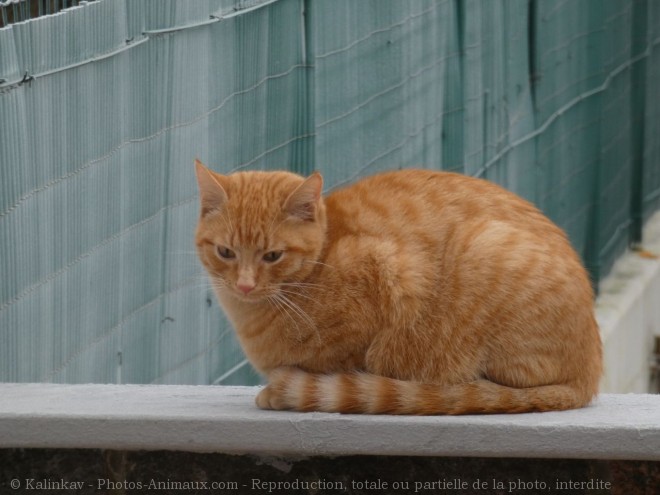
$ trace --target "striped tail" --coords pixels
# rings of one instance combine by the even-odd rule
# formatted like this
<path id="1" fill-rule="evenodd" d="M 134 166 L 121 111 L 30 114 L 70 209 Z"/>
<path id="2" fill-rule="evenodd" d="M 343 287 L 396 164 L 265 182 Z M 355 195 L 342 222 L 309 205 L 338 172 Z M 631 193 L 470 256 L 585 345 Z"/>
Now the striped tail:
<path id="1" fill-rule="evenodd" d="M 486 380 L 450 385 L 437 385 L 403 381 L 365 373 L 311 374 L 296 368 L 275 369 L 269 376 L 270 384 L 260 392 L 256 399 L 258 407 L 265 409 L 351 413 L 408 415 L 443 415 L 509 413 L 574 409 L 587 405 L 592 398 L 591 394 L 581 393 L 580 389 L 569 385 L 550 385 L 518 389 L 499 385 Z"/>

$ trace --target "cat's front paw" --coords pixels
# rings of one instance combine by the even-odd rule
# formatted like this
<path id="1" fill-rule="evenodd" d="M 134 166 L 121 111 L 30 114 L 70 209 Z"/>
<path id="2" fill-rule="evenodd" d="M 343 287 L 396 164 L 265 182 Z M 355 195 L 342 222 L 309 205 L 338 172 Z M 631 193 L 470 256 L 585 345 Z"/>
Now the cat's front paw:
<path id="1" fill-rule="evenodd" d="M 260 409 L 275 410 L 288 410 L 294 408 L 287 398 L 287 390 L 288 382 L 295 370 L 291 368 L 283 367 L 277 369 L 269 374 L 269 384 L 259 392 L 255 399 L 256 404 Z"/>
<path id="2" fill-rule="evenodd" d="M 270 385 L 268 385 L 259 392 L 256 397 L 255 400 L 256 405 L 261 409 L 270 410 L 277 409 L 271 403 L 271 399 L 273 398 L 272 389 Z"/>
<path id="3" fill-rule="evenodd" d="M 260 409 L 271 410 L 287 410 L 292 408 L 285 402 L 282 394 L 278 392 L 277 388 L 272 385 L 268 385 L 258 393 L 255 399 L 256 404 Z"/>

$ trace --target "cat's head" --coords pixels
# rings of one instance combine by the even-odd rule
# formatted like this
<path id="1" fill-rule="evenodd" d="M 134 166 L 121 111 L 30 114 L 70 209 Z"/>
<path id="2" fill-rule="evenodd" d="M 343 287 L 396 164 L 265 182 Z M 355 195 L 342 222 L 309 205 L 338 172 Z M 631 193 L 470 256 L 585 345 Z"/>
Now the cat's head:
<path id="1" fill-rule="evenodd" d="M 324 244 L 326 225 L 325 209 L 321 193 L 323 183 L 321 175 L 316 173 L 306 179 L 293 173 L 249 171 L 223 175 L 210 171 L 201 162 L 195 161 L 201 204 L 201 212 L 196 234 L 196 243 L 199 256 L 218 290 L 244 301 L 261 301 L 281 290 L 290 290 L 291 285 L 302 281 L 314 268 Z"/>

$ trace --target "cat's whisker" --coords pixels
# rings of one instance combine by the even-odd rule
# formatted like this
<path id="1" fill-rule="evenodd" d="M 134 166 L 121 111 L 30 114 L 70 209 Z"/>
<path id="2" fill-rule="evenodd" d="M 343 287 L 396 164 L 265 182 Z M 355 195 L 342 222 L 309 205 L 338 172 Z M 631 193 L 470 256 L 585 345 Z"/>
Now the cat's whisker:
<path id="1" fill-rule="evenodd" d="M 220 284 L 212 284 L 211 287 L 214 290 L 222 290 L 226 289 L 226 285 Z"/>
<path id="2" fill-rule="evenodd" d="M 319 284 L 303 282 L 281 282 L 277 285 L 282 286 L 284 286 L 297 287 L 305 289 L 306 288 L 322 288 L 326 287 L 322 284 Z"/>
<path id="3" fill-rule="evenodd" d="M 195 288 L 204 288 L 208 289 L 213 288 L 214 283 L 213 280 L 206 275 L 200 275 L 191 277 L 186 281 L 186 285 Z"/>
<path id="4" fill-rule="evenodd" d="M 304 321 L 315 334 L 317 338 L 319 344 L 321 344 L 321 338 L 315 323 L 314 321 L 299 305 L 292 301 L 285 295 L 280 292 L 278 295 L 279 300 L 288 307 Z"/>
<path id="5" fill-rule="evenodd" d="M 310 294 L 310 291 L 314 290 L 318 291 L 323 289 L 325 287 L 321 284 L 301 283 L 282 283 L 276 284 L 275 289 L 288 294 L 294 295 L 298 295 L 314 302 L 319 303 L 318 298 L 314 297 L 314 293 Z"/>
<path id="6" fill-rule="evenodd" d="M 286 309 L 286 313 L 290 316 L 293 317 L 290 313 L 289 315 L 289 310 L 293 311 L 296 315 L 297 314 L 294 309 L 293 309 L 289 300 L 282 294 L 278 292 L 278 293 L 273 294 L 273 299 L 277 301 L 280 304 Z M 296 317 L 294 320 L 297 321 Z"/>
<path id="7" fill-rule="evenodd" d="M 298 324 L 297 320 L 292 316 L 284 305 L 275 294 L 266 298 L 268 302 L 272 304 L 280 313 L 292 322 L 297 332 L 299 342 L 302 342 L 302 333 Z"/>
<path id="8" fill-rule="evenodd" d="M 225 280 L 219 278 L 213 277 L 209 277 L 208 280 L 209 288 L 216 290 L 219 289 L 226 289 L 228 286 Z"/>
<path id="9" fill-rule="evenodd" d="M 289 308 L 297 315 L 309 326 L 313 329 L 315 326 L 314 321 L 309 316 L 302 308 L 283 293 L 277 293 L 278 300 Z"/>
<path id="10" fill-rule="evenodd" d="M 280 288 L 278 290 L 283 293 L 295 296 L 299 296 L 316 303 L 320 303 L 318 300 L 301 292 L 299 292 L 293 291 Z"/>

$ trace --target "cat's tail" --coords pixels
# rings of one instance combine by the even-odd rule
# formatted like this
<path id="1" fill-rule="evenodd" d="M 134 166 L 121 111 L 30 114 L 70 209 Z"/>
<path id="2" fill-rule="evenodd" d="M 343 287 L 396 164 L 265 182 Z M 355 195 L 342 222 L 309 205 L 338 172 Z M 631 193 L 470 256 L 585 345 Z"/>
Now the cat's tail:
<path id="1" fill-rule="evenodd" d="M 278 368 L 269 375 L 270 385 L 261 391 L 256 400 L 258 406 L 263 409 L 279 409 L 349 413 L 419 415 L 447 415 L 501 413 L 516 413 L 572 409 L 582 407 L 589 403 L 594 393 L 569 385 L 549 385 L 526 388 L 511 388 L 485 380 L 453 385 L 428 384 L 403 381 L 365 373 L 313 374 L 294 368 Z"/>

